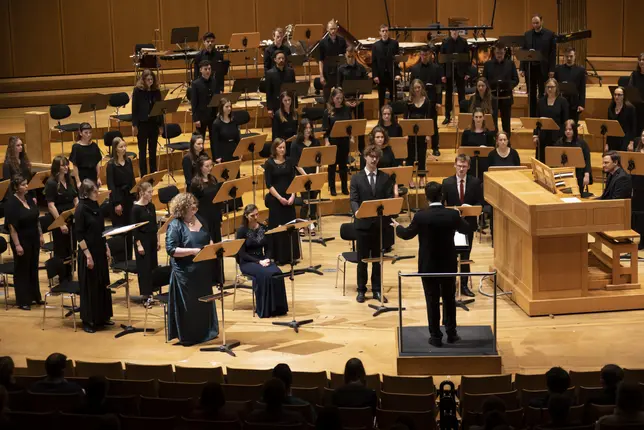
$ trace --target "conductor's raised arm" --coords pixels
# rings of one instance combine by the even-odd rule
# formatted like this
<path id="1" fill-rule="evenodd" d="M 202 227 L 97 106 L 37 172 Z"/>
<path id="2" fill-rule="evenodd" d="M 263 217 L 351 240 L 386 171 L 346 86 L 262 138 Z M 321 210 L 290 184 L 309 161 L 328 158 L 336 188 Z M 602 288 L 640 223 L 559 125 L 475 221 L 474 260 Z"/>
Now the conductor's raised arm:
<path id="1" fill-rule="evenodd" d="M 392 220 L 392 224 L 395 228 L 396 235 L 400 238 L 404 240 L 408 240 L 412 239 L 417 236 L 419 231 L 419 227 L 417 221 L 416 214 L 413 219 L 411 224 L 407 227 L 402 226 L 394 220 Z"/>

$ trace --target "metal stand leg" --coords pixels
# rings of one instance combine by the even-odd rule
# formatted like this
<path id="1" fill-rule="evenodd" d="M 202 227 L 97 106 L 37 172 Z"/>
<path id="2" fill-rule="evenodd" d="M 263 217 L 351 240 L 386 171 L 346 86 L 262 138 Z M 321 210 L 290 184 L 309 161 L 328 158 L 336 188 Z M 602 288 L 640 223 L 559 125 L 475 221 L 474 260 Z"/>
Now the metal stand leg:
<path id="1" fill-rule="evenodd" d="M 455 279 L 455 284 L 457 291 L 457 298 L 455 302 L 456 307 L 460 308 L 466 311 L 470 311 L 467 305 L 473 303 L 476 299 L 467 299 L 463 300 L 462 297 L 461 289 L 458 283 L 459 278 L 458 275 Z M 461 256 L 459 252 L 457 255 L 457 272 L 461 274 Z"/>

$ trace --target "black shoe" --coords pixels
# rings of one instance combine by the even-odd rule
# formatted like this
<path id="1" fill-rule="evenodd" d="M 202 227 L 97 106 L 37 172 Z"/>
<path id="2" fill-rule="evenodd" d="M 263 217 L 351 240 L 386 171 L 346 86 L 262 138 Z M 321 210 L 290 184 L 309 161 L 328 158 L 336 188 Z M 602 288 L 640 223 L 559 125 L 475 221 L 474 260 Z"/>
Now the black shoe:
<path id="1" fill-rule="evenodd" d="M 448 125 L 450 122 L 451 118 L 447 116 L 446 116 L 443 122 L 441 123 L 444 125 Z"/>
<path id="2" fill-rule="evenodd" d="M 377 301 L 381 301 L 381 293 L 379 292 L 374 292 L 373 295 L 373 299 Z M 382 303 L 388 303 L 388 299 L 384 296 L 382 296 Z"/>
<path id="3" fill-rule="evenodd" d="M 461 337 L 456 334 L 457 335 L 449 336 L 447 338 L 447 343 L 448 343 L 452 344 L 457 342 L 461 340 Z"/>
<path id="4" fill-rule="evenodd" d="M 103 322 L 103 325 L 108 326 L 113 326 L 116 324 L 112 321 L 110 320 Z"/>
<path id="5" fill-rule="evenodd" d="M 356 299 L 357 302 L 360 303 L 364 303 L 365 301 L 365 293 L 363 292 L 358 292 Z"/>
<path id="6" fill-rule="evenodd" d="M 440 151 L 438 149 L 434 149 L 432 152 L 432 155 L 437 157 L 441 155 Z"/>
<path id="7" fill-rule="evenodd" d="M 428 343 L 433 346 L 436 347 L 442 347 L 443 345 L 442 339 L 440 338 L 436 338 L 430 337 Z"/>
<path id="8" fill-rule="evenodd" d="M 347 187 L 346 189 L 346 185 L 344 188 L 343 186 L 341 191 L 343 195 L 349 195 L 349 191 Z"/>
<path id="9" fill-rule="evenodd" d="M 92 326 L 88 325 L 83 325 L 83 330 L 88 333 L 95 333 L 96 331 Z"/>
<path id="10" fill-rule="evenodd" d="M 30 311 L 31 310 L 31 306 L 27 305 L 22 305 L 24 306 L 19 306 L 19 309 L 27 311 Z"/>
<path id="11" fill-rule="evenodd" d="M 464 296 L 471 297 L 475 297 L 475 294 L 466 286 L 461 286 L 461 294 Z"/>
<path id="12" fill-rule="evenodd" d="M 40 305 L 44 305 L 46 303 L 42 300 L 35 300 L 37 301 L 32 301 L 32 304 Z"/>
<path id="13" fill-rule="evenodd" d="M 331 196 L 337 196 L 337 192 L 335 188 L 331 188 L 330 191 Z"/>

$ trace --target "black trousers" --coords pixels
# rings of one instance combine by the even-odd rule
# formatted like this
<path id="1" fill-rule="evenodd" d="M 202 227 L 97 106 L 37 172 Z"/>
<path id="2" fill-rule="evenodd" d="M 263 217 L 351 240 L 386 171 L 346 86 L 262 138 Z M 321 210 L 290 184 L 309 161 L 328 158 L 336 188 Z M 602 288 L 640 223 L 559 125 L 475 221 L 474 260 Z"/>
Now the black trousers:
<path id="1" fill-rule="evenodd" d="M 154 122 L 140 122 L 138 128 L 138 133 L 137 138 L 139 153 L 139 164 L 141 176 L 142 176 L 148 173 L 147 166 L 147 155 L 149 151 L 150 163 L 150 172 L 152 173 L 157 171 L 156 159 L 156 155 L 159 132 L 159 126 Z"/>
<path id="2" fill-rule="evenodd" d="M 377 84 L 379 106 L 379 110 L 384 106 L 385 102 L 385 95 L 388 89 L 389 91 L 389 97 L 393 102 L 394 92 L 394 80 L 381 79 L 379 84 Z"/>
<path id="3" fill-rule="evenodd" d="M 569 119 L 573 119 L 578 126 L 580 115 L 580 114 L 577 110 L 578 106 L 572 106 L 571 104 L 569 111 Z"/>
<path id="4" fill-rule="evenodd" d="M 513 101 L 510 99 L 499 99 L 496 104 L 493 104 L 493 112 L 492 114 L 495 126 L 498 128 L 498 124 L 499 112 L 501 116 L 502 128 L 508 135 L 509 139 L 511 135 L 511 118 Z"/>
<path id="5" fill-rule="evenodd" d="M 310 204 L 310 215 L 309 212 L 309 206 L 303 202 L 300 211 L 300 218 L 305 219 L 310 218 L 308 219 L 315 220 L 317 217 L 317 204 Z M 302 200 L 308 200 L 309 198 L 312 200 L 317 199 L 319 192 L 311 190 L 313 191 L 309 192 L 305 192 L 301 193 Z"/>
<path id="6" fill-rule="evenodd" d="M 443 334 L 440 328 L 440 302 L 441 296 L 443 301 L 443 319 L 448 337 L 457 335 L 456 328 L 455 284 L 454 278 L 423 278 L 422 281 L 426 302 L 428 319 L 430 336 L 436 339 L 442 338 Z"/>
<path id="7" fill-rule="evenodd" d="M 413 166 L 417 158 L 418 164 L 418 170 L 426 170 L 426 162 L 427 142 L 425 136 L 409 136 L 407 142 L 408 155 L 406 163 L 407 166 Z M 432 141 L 432 148 L 433 146 L 434 141 Z"/>
<path id="8" fill-rule="evenodd" d="M 547 77 L 542 74 L 540 64 L 529 66 L 531 70 L 525 72 L 526 74 L 525 78 L 529 92 L 530 103 L 529 107 L 530 117 L 537 117 L 537 106 L 538 100 L 544 96 L 545 84 Z M 538 91 L 538 98 L 537 95 L 537 89 Z"/>
<path id="9" fill-rule="evenodd" d="M 469 260 L 470 258 L 472 246 L 474 238 L 474 230 L 473 232 L 468 233 L 468 237 L 469 247 L 468 251 L 459 253 L 461 261 Z M 470 264 L 461 264 L 460 269 L 460 273 L 470 273 Z M 461 288 L 468 286 L 468 276 L 461 276 Z"/>
<path id="10" fill-rule="evenodd" d="M 353 114 L 355 119 L 364 119 L 365 117 L 364 102 L 359 101 L 355 108 L 352 109 Z M 358 138 L 358 150 L 360 159 L 360 163 L 361 169 L 365 169 L 365 165 L 363 165 L 362 154 L 366 145 L 365 142 L 365 135 L 359 135 Z"/>
<path id="11" fill-rule="evenodd" d="M 451 118 L 451 114 L 453 109 L 453 91 L 454 79 L 450 77 L 446 78 L 445 99 L 445 114 L 446 118 Z M 465 82 L 464 77 L 455 76 L 459 105 L 465 98 Z"/>
<path id="12" fill-rule="evenodd" d="M 69 230 L 67 234 L 63 234 L 60 228 L 52 230 L 53 248 L 53 252 L 54 256 L 59 258 L 64 261 L 72 258 L 72 249 L 76 242 L 73 233 L 73 223 L 67 223 L 68 230 Z M 68 279 L 72 280 L 72 264 L 66 264 L 65 266 Z"/>
<path id="13" fill-rule="evenodd" d="M 350 149 L 350 144 L 347 138 L 343 140 L 347 140 L 337 143 L 330 143 L 337 146 L 336 159 L 335 163 L 328 166 L 328 183 L 330 188 L 335 190 L 335 183 L 336 165 L 338 170 L 343 189 L 347 187 L 348 181 L 348 160 Z"/>
<path id="14" fill-rule="evenodd" d="M 379 223 L 374 222 L 369 229 L 363 230 L 356 230 L 357 236 L 356 247 L 358 260 L 357 267 L 357 291 L 363 293 L 367 291 L 366 287 L 368 279 L 368 264 L 361 261 L 365 258 L 380 257 L 380 232 Z M 372 292 L 376 293 L 381 291 L 381 275 L 380 271 L 381 267 L 379 262 L 374 262 L 372 266 L 371 282 Z"/>
<path id="15" fill-rule="evenodd" d="M 16 297 L 16 304 L 19 306 L 29 306 L 34 302 L 42 300 L 41 294 L 39 286 L 38 269 L 40 250 L 40 245 L 38 237 L 33 240 L 20 239 L 20 243 L 24 252 L 22 256 L 18 256 L 12 240 L 11 247 L 14 258 L 14 286 Z"/>
<path id="16" fill-rule="evenodd" d="M 205 142 L 206 136 L 206 131 L 208 134 L 209 139 L 210 137 L 211 143 L 211 148 L 212 146 L 212 140 L 214 121 L 212 120 L 209 120 L 205 121 L 201 121 L 201 126 L 196 128 L 197 132 L 202 136 L 203 136 Z"/>

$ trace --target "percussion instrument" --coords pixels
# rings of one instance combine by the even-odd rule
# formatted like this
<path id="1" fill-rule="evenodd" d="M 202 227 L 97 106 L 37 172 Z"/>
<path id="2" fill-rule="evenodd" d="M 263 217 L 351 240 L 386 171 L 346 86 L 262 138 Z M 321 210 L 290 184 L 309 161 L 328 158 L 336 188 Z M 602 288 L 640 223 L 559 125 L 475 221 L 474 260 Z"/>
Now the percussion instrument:
<path id="1" fill-rule="evenodd" d="M 472 54 L 473 61 L 477 62 L 478 64 L 482 64 L 489 60 L 493 57 L 492 49 L 498 40 L 497 38 L 489 37 L 483 38 L 468 38 L 467 41 L 470 47 Z"/>
<path id="2" fill-rule="evenodd" d="M 163 60 L 170 61 L 181 60 L 185 60 L 186 58 L 190 59 L 194 59 L 200 51 L 191 50 L 191 51 L 168 53 L 167 53 L 159 57 Z"/>

